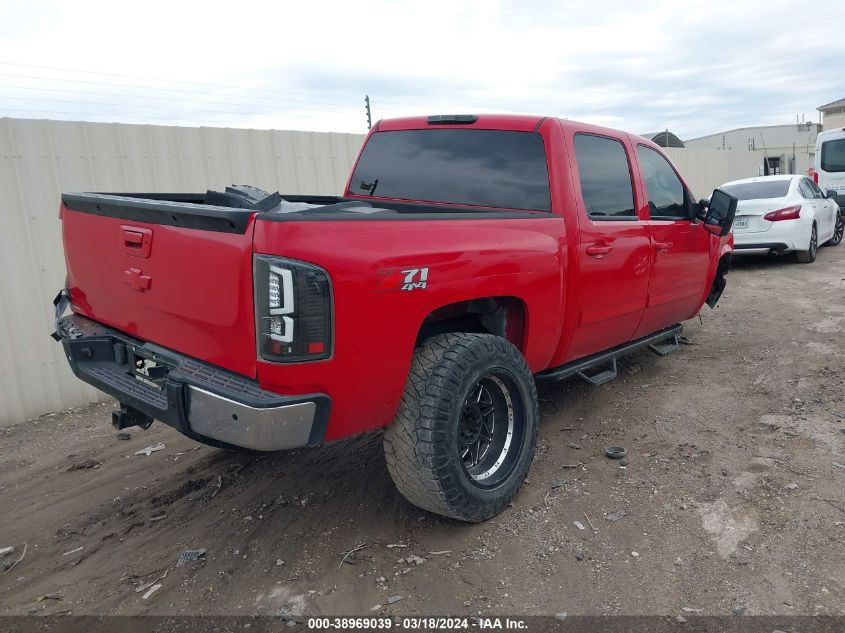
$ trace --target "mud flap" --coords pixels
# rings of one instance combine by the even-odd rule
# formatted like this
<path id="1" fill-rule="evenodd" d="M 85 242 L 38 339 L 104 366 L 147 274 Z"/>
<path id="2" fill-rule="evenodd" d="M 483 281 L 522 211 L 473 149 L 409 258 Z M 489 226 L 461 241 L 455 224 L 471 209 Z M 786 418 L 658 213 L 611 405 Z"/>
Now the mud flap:
<path id="1" fill-rule="evenodd" d="M 717 269 L 711 289 L 706 301 L 707 304 L 711 309 L 715 307 L 727 284 L 725 277 L 730 269 L 731 259 L 730 252 L 721 258 L 718 264 Z"/>

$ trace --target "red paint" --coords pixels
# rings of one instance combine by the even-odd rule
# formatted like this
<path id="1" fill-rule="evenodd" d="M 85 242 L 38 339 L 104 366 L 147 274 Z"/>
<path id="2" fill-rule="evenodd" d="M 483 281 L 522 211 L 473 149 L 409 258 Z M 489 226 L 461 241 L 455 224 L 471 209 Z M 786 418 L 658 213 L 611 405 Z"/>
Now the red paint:
<path id="1" fill-rule="evenodd" d="M 720 256 L 731 251 L 731 237 L 713 236 L 701 222 L 649 220 L 646 191 L 635 149 L 638 143 L 664 153 L 650 141 L 621 132 L 554 118 L 483 115 L 467 128 L 538 131 L 544 139 L 549 167 L 552 212 L 544 218 L 375 221 L 252 222 L 244 236 L 137 223 L 130 226 L 152 230 L 152 256 L 143 263 L 120 248 L 91 248 L 90 244 L 114 244 L 127 221 L 62 210 L 70 285 L 75 311 L 134 335 L 243 374 L 256 377 L 264 388 L 286 394 L 326 392 L 333 402 L 327 440 L 340 438 L 390 424 L 401 397 L 418 332 L 426 316 L 452 303 L 483 297 L 510 297 L 506 334 L 517 343 L 534 373 L 619 344 L 693 316 L 704 303 Z M 253 252 L 294 258 L 319 265 L 330 274 L 334 295 L 334 350 L 331 359 L 287 365 L 256 361 L 251 269 Z M 592 221 L 584 212 L 572 139 L 577 131 L 620 139 L 629 155 L 638 218 L 630 221 Z M 439 128 L 419 117 L 380 122 L 373 131 Z M 154 280 L 147 292 L 132 291 L 119 278 L 132 266 Z M 406 287 L 405 270 L 428 270 L 411 276 L 414 287 Z"/>
<path id="2" fill-rule="evenodd" d="M 195 230 L 155 224 L 147 224 L 78 212 L 64 207 L 62 213 L 68 287 L 75 312 L 130 334 L 242 374 L 255 376 L 256 356 L 252 283 L 252 225 L 245 235 Z M 126 229 L 149 231 L 151 246 L 150 258 L 141 260 L 121 247 Z"/>

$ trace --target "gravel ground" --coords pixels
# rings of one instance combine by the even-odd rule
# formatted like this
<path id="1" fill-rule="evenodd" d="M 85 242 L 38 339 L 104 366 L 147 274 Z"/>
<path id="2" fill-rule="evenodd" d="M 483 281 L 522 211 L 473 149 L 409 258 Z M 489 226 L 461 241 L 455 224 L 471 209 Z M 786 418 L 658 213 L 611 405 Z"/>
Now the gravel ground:
<path id="1" fill-rule="evenodd" d="M 528 481 L 510 509 L 484 524 L 468 525 L 435 517 L 411 506 L 392 488 L 382 456 L 379 433 L 310 450 L 259 456 L 229 453 L 196 444 L 160 423 L 120 440 L 109 424 L 114 403 L 97 404 L 0 429 L 0 545 L 16 548 L 0 560 L 0 614 L 465 614 L 613 614 L 685 616 L 700 614 L 845 615 L 845 404 L 842 381 L 845 358 L 845 247 L 821 249 L 816 264 L 800 265 L 787 258 L 748 258 L 737 262 L 721 305 L 684 325 L 689 344 L 664 359 L 642 351 L 623 360 L 617 380 L 597 388 L 573 380 L 540 388 L 542 425 L 536 461 Z M 629 453 L 625 464 L 604 458 L 605 445 L 624 445 Z M 205 548 L 200 560 L 176 566 L 183 550 Z M 145 457 L 135 452 L 160 442 L 166 447 Z"/>

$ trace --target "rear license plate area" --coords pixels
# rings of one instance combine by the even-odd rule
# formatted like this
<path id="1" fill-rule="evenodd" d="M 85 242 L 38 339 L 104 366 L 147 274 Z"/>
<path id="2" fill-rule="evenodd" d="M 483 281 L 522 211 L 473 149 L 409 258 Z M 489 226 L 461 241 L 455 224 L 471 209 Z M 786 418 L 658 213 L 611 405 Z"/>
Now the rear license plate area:
<path id="1" fill-rule="evenodd" d="M 733 224 L 733 228 L 739 230 L 744 230 L 749 228 L 749 218 L 740 216 L 741 217 L 736 217 Z"/>
<path id="2" fill-rule="evenodd" d="M 148 354 L 136 348 L 129 350 L 129 358 L 132 365 L 133 375 L 137 380 L 162 391 L 171 367 L 153 354 Z"/>

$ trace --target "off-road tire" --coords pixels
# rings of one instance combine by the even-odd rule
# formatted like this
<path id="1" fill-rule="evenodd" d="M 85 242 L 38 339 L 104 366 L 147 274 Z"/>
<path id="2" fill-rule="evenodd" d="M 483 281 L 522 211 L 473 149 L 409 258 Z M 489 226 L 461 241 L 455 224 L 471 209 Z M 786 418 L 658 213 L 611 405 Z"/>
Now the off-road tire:
<path id="1" fill-rule="evenodd" d="M 811 232 L 810 242 L 808 250 L 804 251 L 796 251 L 796 260 L 800 263 L 813 263 L 816 259 L 818 247 L 817 230 L 817 226 L 815 222 L 813 222 Z"/>
<path id="2" fill-rule="evenodd" d="M 404 393 L 394 422 L 384 432 L 384 448 L 388 470 L 399 491 L 410 503 L 431 512 L 467 522 L 478 522 L 494 516 L 506 508 L 524 482 L 532 460 L 537 441 L 539 414 L 537 393 L 533 377 L 520 351 L 504 338 L 485 334 L 451 333 L 432 337 L 415 350 Z M 470 391 L 490 375 L 498 375 L 509 382 L 513 405 L 513 419 L 521 425 L 520 439 L 514 445 L 513 463 L 494 486 L 484 487 L 475 482 L 466 469 L 462 455 L 458 430 Z"/>

